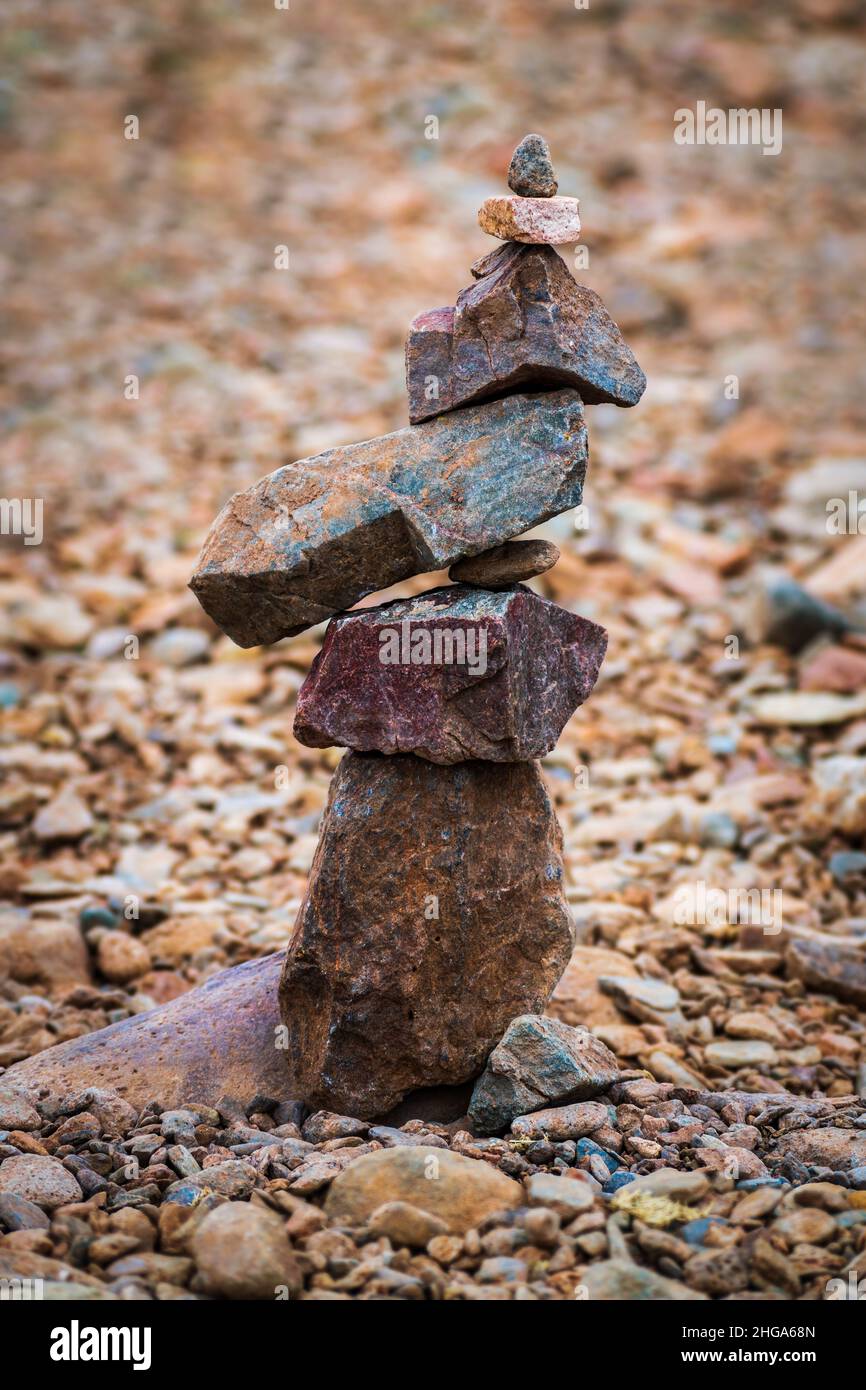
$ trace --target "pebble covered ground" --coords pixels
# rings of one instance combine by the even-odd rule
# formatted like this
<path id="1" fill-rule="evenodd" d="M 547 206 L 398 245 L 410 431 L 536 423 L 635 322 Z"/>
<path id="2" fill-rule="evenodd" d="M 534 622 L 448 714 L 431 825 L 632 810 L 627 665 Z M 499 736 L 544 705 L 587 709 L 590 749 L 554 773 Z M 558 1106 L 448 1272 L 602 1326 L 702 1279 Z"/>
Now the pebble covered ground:
<path id="1" fill-rule="evenodd" d="M 267 649 L 239 650 L 214 630 L 186 588 L 208 523 L 227 497 L 285 461 L 405 425 L 403 336 L 417 312 L 453 300 L 490 244 L 474 223 L 480 201 L 499 191 L 516 138 L 541 129 L 553 149 L 561 191 L 579 194 L 589 264 L 568 263 L 607 303 L 648 375 L 648 392 L 633 412 L 593 406 L 586 511 L 539 529 L 563 554 L 531 587 L 608 628 L 611 646 L 592 700 L 576 713 L 542 768 L 564 829 L 568 892 L 581 942 L 550 1011 L 593 1029 L 635 1075 L 593 1102 L 606 1110 L 489 1140 L 412 1123 L 398 1133 L 352 1121 L 281 1114 L 266 1098 L 230 1097 L 224 1110 L 162 1111 L 159 1096 L 138 1115 L 112 1096 L 22 1097 L 0 1071 L 0 1274 L 132 1297 L 240 1296 L 450 1298 L 685 1296 L 826 1299 L 831 1280 L 865 1276 L 866 1084 L 866 547 L 862 365 L 862 192 L 853 123 L 866 72 L 853 2 L 800 0 L 775 13 L 731 0 L 710 12 L 624 5 L 612 16 L 507 2 L 477 19 L 454 7 L 367 5 L 339 13 L 215 14 L 203 0 L 103 23 L 78 0 L 58 0 L 50 16 L 20 0 L 3 44 L 16 76 L 2 91 L 7 332 L 2 343 L 3 495 L 44 498 L 44 542 L 0 548 L 0 1067 L 181 994 L 218 970 L 283 946 L 302 896 L 337 750 L 307 750 L 290 735 L 296 694 L 323 637 L 319 629 Z M 323 1208 L 337 1171 L 408 1136 L 525 1184 L 521 1202 L 446 1234 L 405 1209 L 353 1226 Z M 783 152 L 675 145 L 672 111 L 698 101 L 784 108 Z M 418 592 L 444 577 L 421 576 L 384 597 Z M 140 114 L 139 140 L 122 138 L 126 112 Z M 845 504 L 844 526 L 828 526 L 833 499 Z M 289 247 L 289 271 L 274 269 L 275 246 Z"/>

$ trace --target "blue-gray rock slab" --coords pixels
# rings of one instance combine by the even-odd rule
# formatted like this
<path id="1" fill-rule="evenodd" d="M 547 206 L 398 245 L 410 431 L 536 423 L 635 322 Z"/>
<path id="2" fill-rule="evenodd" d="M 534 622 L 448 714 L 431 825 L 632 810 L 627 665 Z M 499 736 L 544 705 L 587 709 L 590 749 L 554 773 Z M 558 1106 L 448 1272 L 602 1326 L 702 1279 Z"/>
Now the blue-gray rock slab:
<path id="1" fill-rule="evenodd" d="M 528 1014 L 514 1018 L 488 1058 L 485 1070 L 475 1084 L 468 1113 L 474 1133 L 483 1135 L 502 1132 L 519 1116 L 526 1116 L 547 1106 L 587 1100 L 606 1091 L 620 1076 L 620 1065 L 613 1053 L 588 1030 L 574 1027 L 544 1016 Z"/>
<path id="2" fill-rule="evenodd" d="M 581 398 L 571 389 L 548 393 L 510 396 L 364 442 L 336 448 L 280 468 L 228 502 L 212 526 L 190 586 L 209 615 L 239 646 L 249 647 L 289 637 L 354 605 L 360 598 L 417 574 L 443 569 L 462 558 L 482 552 L 580 504 L 587 463 L 587 443 Z"/>
<path id="3" fill-rule="evenodd" d="M 573 386 L 586 404 L 611 403 L 626 407 L 636 405 L 645 390 L 646 377 L 598 294 L 575 281 L 562 258 L 550 245 L 520 245 L 512 240 L 472 265 L 476 283 L 460 292 L 455 305 L 424 312 L 411 323 L 406 345 L 406 375 L 410 420 L 418 422 L 465 405 L 509 392 Z"/>

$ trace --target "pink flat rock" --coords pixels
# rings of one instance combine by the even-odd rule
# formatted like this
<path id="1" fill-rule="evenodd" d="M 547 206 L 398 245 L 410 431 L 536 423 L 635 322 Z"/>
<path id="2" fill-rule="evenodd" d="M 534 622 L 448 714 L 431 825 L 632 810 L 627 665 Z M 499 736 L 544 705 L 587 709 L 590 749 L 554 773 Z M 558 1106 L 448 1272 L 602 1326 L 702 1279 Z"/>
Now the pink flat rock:
<path id="1" fill-rule="evenodd" d="M 483 203 L 478 214 L 479 225 L 483 231 L 502 240 L 510 240 L 525 243 L 558 245 L 577 241 L 580 234 L 579 199 L 570 197 L 531 198 L 512 195 L 489 198 Z"/>

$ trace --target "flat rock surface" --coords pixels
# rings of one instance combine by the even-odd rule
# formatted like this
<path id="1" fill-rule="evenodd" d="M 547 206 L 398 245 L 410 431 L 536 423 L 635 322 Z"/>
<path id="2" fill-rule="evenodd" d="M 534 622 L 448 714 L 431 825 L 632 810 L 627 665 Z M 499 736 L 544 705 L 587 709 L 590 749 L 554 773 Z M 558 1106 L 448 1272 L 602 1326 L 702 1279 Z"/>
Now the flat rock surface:
<path id="1" fill-rule="evenodd" d="M 325 1206 L 331 1221 L 356 1224 L 365 1221 L 384 1203 L 397 1201 L 410 1203 L 444 1222 L 449 1232 L 460 1234 L 477 1225 L 490 1213 L 520 1205 L 524 1192 L 519 1184 L 488 1165 L 446 1150 L 421 1145 L 409 1148 L 396 1148 L 364 1156 L 333 1181 Z"/>
<path id="2" fill-rule="evenodd" d="M 501 1040 L 489 1056 L 486 1068 L 475 1085 L 468 1113 L 476 1131 L 484 1135 L 506 1128 L 516 1117 L 557 1102 L 588 1100 L 608 1088 L 620 1073 L 616 1057 L 588 1030 L 575 1028 L 553 1019 L 528 1014 L 512 1019 Z"/>
<path id="3" fill-rule="evenodd" d="M 478 221 L 481 230 L 502 240 L 530 243 L 563 244 L 577 241 L 580 234 L 579 199 L 570 197 L 552 197 L 543 199 L 512 195 L 487 198 L 479 210 Z"/>
<path id="4" fill-rule="evenodd" d="M 419 315 L 411 324 L 406 345 L 406 376 L 411 421 L 420 421 L 460 406 L 506 392 L 572 385 L 588 405 L 605 402 L 634 406 L 645 390 L 646 377 L 597 293 L 575 281 L 561 256 L 549 245 L 521 245 L 512 239 L 471 267 L 477 282 L 460 292 L 454 307 L 439 308 Z"/>
<path id="5" fill-rule="evenodd" d="M 59 1160 L 49 1156 L 26 1153 L 6 1158 L 0 1165 L 0 1194 L 9 1194 L 23 1199 L 47 1211 L 82 1199 L 81 1189 L 73 1174 L 68 1171 Z"/>
<path id="6" fill-rule="evenodd" d="M 294 733 L 301 743 L 314 747 L 335 745 L 388 754 L 410 752 L 442 765 L 477 758 L 497 762 L 528 761 L 549 753 L 574 710 L 587 698 L 596 680 L 607 644 L 607 633 L 597 625 L 546 601 L 521 585 L 497 591 L 459 585 L 440 588 L 414 598 L 365 609 L 332 620 L 322 648 L 298 696 Z"/>
<path id="7" fill-rule="evenodd" d="M 514 396 L 287 465 L 231 499 L 215 520 L 190 585 L 207 612 L 235 642 L 244 647 L 276 641 L 351 607 L 360 597 L 413 575 L 442 568 L 461 558 L 490 548 L 579 503 L 588 458 L 581 400 L 572 390 L 549 394 Z"/>
<path id="8" fill-rule="evenodd" d="M 830 1126 L 805 1129 L 782 1137 L 777 1144 L 777 1151 L 811 1166 L 817 1165 L 835 1170 L 845 1170 L 862 1167 L 866 1162 L 866 1134 L 862 1130 L 841 1128 Z"/>
<path id="9" fill-rule="evenodd" d="M 288 1033 L 290 1066 L 298 1094 L 311 1105 L 366 1118 L 385 1113 L 409 1092 L 425 1086 L 458 1084 L 475 1076 L 512 1018 L 545 1002 L 571 955 L 572 923 L 563 895 L 559 829 L 536 767 L 531 762 L 502 765 L 472 761 L 447 769 L 407 754 L 389 757 L 349 753 L 334 776 L 308 890 L 292 934 L 280 989 L 280 1010 Z"/>
<path id="10" fill-rule="evenodd" d="M 209 1105 L 232 1088 L 243 1094 L 250 1089 L 282 1098 L 288 1094 L 285 1055 L 275 1047 L 275 1029 L 279 1023 L 277 988 L 284 959 L 281 952 L 221 971 L 199 987 L 162 1006 L 52 1047 L 14 1065 L 0 1080 L 11 1085 L 47 1087 L 53 1093 L 77 1094 L 89 1086 L 114 1089 L 133 1105 L 141 1105 L 158 1094 L 166 1108 L 193 1097 Z"/>
<path id="11" fill-rule="evenodd" d="M 546 572 L 555 565 L 560 555 L 559 548 L 551 542 L 539 539 L 517 540 L 508 542 L 478 555 L 457 562 L 449 568 L 449 578 L 456 583 L 470 583 L 485 587 L 499 587 L 527 580 Z"/>

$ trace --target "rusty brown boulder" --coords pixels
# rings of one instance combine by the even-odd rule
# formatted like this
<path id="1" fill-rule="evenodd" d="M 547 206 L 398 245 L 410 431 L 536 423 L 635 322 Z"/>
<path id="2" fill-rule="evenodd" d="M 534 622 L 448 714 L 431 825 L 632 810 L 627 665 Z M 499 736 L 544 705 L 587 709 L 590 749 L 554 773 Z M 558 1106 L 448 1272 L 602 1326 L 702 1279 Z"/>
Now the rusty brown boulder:
<path id="1" fill-rule="evenodd" d="M 477 1074 L 513 1016 L 543 1008 L 570 955 L 574 932 L 562 885 L 561 835 L 536 764 L 468 762 L 444 768 L 413 756 L 348 753 L 334 776 L 308 890 L 292 934 L 280 989 L 280 1006 L 298 1098 L 313 1106 L 367 1118 L 381 1115 L 418 1087 L 460 1084 Z"/>
<path id="2" fill-rule="evenodd" d="M 290 1100 L 286 1052 L 277 1048 L 279 1020 L 276 993 L 285 955 L 284 951 L 224 970 L 203 984 L 163 1006 L 42 1051 L 8 1069 L 3 1078 L 29 1088 L 44 1087 L 53 1094 L 76 1094 L 90 1087 L 114 1090 L 137 1108 L 156 1097 L 165 1109 L 193 1101 L 212 1106 L 224 1094 L 248 1102 L 258 1093 Z"/>

